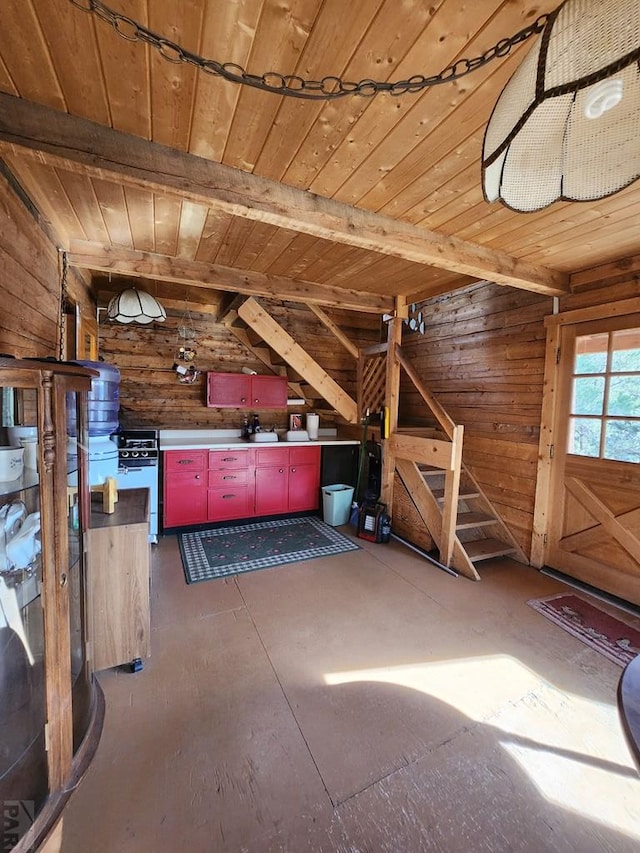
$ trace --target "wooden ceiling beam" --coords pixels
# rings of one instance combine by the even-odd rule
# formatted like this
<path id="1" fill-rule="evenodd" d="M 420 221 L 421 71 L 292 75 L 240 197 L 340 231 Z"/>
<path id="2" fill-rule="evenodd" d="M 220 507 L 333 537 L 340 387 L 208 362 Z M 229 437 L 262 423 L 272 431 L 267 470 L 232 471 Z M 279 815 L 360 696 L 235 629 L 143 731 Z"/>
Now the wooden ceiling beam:
<path id="1" fill-rule="evenodd" d="M 568 274 L 520 260 L 498 251 L 326 198 L 109 128 L 8 94 L 0 93 L 0 147 L 35 152 L 42 163 L 165 194 L 169 193 L 238 216 L 414 262 L 549 295 L 562 295 L 569 292 Z"/>
<path id="2" fill-rule="evenodd" d="M 195 287 L 228 291 L 267 298 L 317 304 L 376 314 L 388 313 L 393 310 L 393 298 L 334 286 L 292 279 L 164 255 L 86 241 L 71 241 L 67 255 L 69 266 L 134 277 L 186 284 Z"/>

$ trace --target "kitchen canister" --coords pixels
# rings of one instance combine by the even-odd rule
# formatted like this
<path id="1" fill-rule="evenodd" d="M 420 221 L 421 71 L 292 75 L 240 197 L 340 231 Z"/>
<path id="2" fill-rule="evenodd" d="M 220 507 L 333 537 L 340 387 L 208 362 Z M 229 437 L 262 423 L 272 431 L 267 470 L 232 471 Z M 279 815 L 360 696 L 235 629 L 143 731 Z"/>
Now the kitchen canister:
<path id="1" fill-rule="evenodd" d="M 310 440 L 318 440 L 319 424 L 319 415 L 314 413 L 308 413 L 306 416 L 306 429 L 308 433 Z"/>
<path id="2" fill-rule="evenodd" d="M 23 470 L 23 461 L 24 449 L 20 446 L 2 446 L 0 449 L 0 481 L 11 481 L 17 479 L 22 476 Z"/>
<path id="3" fill-rule="evenodd" d="M 24 454 L 23 459 L 25 467 L 32 470 L 37 470 L 38 448 L 38 444 L 36 440 L 21 438 L 20 443 L 24 450 Z"/>

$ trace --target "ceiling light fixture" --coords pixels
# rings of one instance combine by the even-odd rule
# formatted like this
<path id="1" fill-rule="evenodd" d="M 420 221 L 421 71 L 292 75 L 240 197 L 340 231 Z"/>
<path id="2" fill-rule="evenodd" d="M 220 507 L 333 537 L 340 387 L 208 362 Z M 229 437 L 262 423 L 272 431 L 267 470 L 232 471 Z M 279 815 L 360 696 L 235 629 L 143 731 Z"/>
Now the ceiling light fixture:
<path id="1" fill-rule="evenodd" d="M 503 91 L 494 109 L 485 133 L 482 168 L 484 197 L 490 202 L 498 200 L 516 211 L 536 211 L 558 200 L 587 201 L 606 197 L 622 189 L 640 176 L 640 146 L 638 142 L 640 111 L 640 18 L 637 0 L 567 0 L 549 16 L 542 33 Z"/>
<path id="2" fill-rule="evenodd" d="M 146 324 L 153 322 L 161 322 L 166 320 L 166 311 L 156 298 L 145 292 L 134 288 L 130 288 L 123 291 L 112 298 L 107 306 L 107 316 L 109 320 L 125 324 L 133 323 Z"/>

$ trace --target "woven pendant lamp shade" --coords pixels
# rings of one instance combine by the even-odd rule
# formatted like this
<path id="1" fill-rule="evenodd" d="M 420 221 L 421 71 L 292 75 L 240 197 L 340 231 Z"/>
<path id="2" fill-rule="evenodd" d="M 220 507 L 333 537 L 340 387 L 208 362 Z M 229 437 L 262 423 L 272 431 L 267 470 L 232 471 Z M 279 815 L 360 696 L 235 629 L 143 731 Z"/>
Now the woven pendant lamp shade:
<path id="1" fill-rule="evenodd" d="M 166 312 L 162 305 L 151 295 L 135 288 L 130 288 L 113 297 L 110 301 L 107 308 L 107 316 L 109 320 L 125 324 L 131 323 L 146 324 L 156 321 L 161 322 L 166 320 Z"/>
<path id="2" fill-rule="evenodd" d="M 640 176 L 640 9 L 638 0 L 567 0 L 550 16 L 543 32 L 501 94 L 486 129 L 483 152 L 483 190 L 487 201 L 501 200 L 506 206 L 519 211 L 537 211 L 559 199 L 581 201 L 598 199 L 615 193 Z"/>

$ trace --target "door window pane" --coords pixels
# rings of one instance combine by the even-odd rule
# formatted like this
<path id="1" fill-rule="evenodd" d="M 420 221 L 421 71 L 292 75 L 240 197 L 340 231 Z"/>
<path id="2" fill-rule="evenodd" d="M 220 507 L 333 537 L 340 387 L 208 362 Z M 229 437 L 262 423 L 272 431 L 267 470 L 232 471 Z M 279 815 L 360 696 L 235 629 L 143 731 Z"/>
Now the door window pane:
<path id="1" fill-rule="evenodd" d="M 633 376 L 615 376 L 611 377 L 609 385 L 609 395 L 607 409 L 607 414 L 625 417 L 640 417 L 640 374 Z"/>
<path id="2" fill-rule="evenodd" d="M 618 420 L 613 421 L 609 420 L 606 424 L 604 458 L 630 462 L 640 462 L 640 420 L 636 421 Z"/>
<path id="3" fill-rule="evenodd" d="M 570 418 L 569 443 L 569 452 L 578 455 L 593 457 L 600 457 L 600 449 L 601 420 L 597 418 L 574 418 Z"/>
<path id="4" fill-rule="evenodd" d="M 612 333 L 612 349 L 611 372 L 640 372 L 640 330 L 636 329 L 619 330 Z"/>
<path id="5" fill-rule="evenodd" d="M 581 336 L 576 339 L 575 362 L 575 367 L 574 371 L 576 374 L 597 373 L 603 373 L 606 369 L 608 342 L 609 337 L 608 333 L 600 333 L 598 334 Z"/>
<path id="6" fill-rule="evenodd" d="M 575 379 L 572 406 L 572 414 L 582 415 L 586 414 L 603 415 L 603 410 L 605 383 L 604 377 L 585 377 Z"/>

